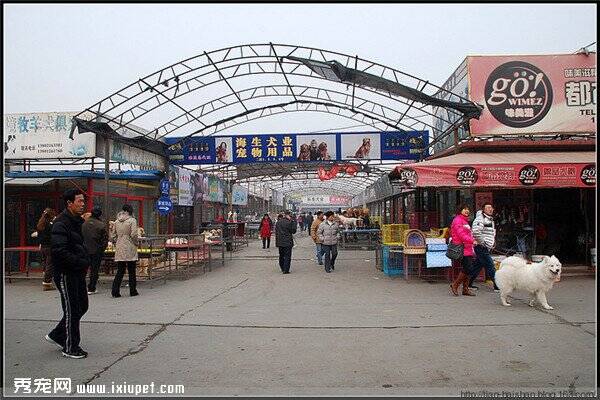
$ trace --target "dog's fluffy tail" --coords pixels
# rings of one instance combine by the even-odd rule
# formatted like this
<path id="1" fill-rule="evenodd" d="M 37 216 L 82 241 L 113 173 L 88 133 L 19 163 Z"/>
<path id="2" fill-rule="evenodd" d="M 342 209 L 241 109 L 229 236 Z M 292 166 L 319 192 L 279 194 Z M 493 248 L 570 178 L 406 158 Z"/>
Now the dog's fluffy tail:
<path id="1" fill-rule="evenodd" d="M 523 258 L 515 256 L 510 256 L 505 259 L 501 262 L 499 270 L 503 268 L 505 266 L 510 266 L 514 268 L 519 268 L 526 267 L 526 262 Z"/>

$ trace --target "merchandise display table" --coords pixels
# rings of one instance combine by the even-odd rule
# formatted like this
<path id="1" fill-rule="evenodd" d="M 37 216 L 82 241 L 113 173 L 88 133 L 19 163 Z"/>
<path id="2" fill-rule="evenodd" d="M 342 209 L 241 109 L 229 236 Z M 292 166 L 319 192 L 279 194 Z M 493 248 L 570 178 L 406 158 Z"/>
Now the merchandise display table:
<path id="1" fill-rule="evenodd" d="M 40 252 L 39 246 L 18 246 L 16 247 L 8 247 L 4 249 L 6 257 L 5 258 L 5 268 L 6 276 L 9 280 L 9 283 L 11 278 L 29 278 L 30 266 L 30 257 L 31 253 L 36 253 Z M 22 272 L 19 268 L 21 254 L 23 254 L 25 259 L 25 276 L 19 276 Z M 19 254 L 19 257 L 17 259 L 16 268 L 14 268 L 13 257 L 9 257 L 8 253 L 12 253 L 10 252 Z"/>
<path id="2" fill-rule="evenodd" d="M 370 250 L 375 250 L 380 240 L 380 229 L 356 229 L 354 230 L 344 230 L 340 231 L 341 239 L 339 246 L 341 249 Z"/>

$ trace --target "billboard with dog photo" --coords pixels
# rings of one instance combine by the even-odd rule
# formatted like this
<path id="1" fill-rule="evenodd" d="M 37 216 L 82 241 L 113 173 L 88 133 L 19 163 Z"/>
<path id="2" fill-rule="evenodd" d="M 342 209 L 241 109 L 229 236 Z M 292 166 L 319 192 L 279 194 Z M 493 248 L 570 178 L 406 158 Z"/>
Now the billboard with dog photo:
<path id="1" fill-rule="evenodd" d="M 320 135 L 296 135 L 296 155 L 297 161 L 310 161 L 337 160 L 336 134 L 322 134 Z"/>
<path id="2" fill-rule="evenodd" d="M 341 138 L 341 159 L 344 160 L 367 159 L 381 159 L 381 151 L 380 140 L 381 134 L 376 132 L 364 133 L 340 134 Z"/>
<path id="3" fill-rule="evenodd" d="M 428 131 L 378 131 L 366 132 L 358 132 L 307 134 L 261 134 L 191 138 L 166 138 L 164 142 L 168 145 L 167 154 L 170 165 L 231 164 L 275 162 L 286 163 L 351 160 L 355 159 L 386 160 L 399 160 L 403 159 L 418 160 L 427 156 L 429 137 Z"/>

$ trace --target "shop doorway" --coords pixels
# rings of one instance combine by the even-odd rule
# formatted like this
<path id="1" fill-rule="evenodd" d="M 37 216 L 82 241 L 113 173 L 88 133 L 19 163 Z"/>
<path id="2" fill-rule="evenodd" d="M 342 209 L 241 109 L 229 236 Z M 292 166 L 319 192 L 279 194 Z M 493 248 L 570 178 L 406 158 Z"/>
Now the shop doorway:
<path id="1" fill-rule="evenodd" d="M 534 197 L 536 224 L 536 250 L 538 254 L 556 255 L 563 264 L 589 264 L 589 249 L 595 246 L 595 235 L 594 231 L 595 221 L 595 189 L 539 189 L 534 191 Z"/>

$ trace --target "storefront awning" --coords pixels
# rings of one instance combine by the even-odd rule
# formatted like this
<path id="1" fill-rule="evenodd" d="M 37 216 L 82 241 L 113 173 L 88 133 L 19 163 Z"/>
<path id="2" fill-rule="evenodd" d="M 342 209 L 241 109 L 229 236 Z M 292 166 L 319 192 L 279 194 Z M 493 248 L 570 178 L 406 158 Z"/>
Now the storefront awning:
<path id="1" fill-rule="evenodd" d="M 596 187 L 596 155 L 594 151 L 573 152 L 513 152 L 491 153 L 461 153 L 449 156 L 413 164 L 404 164 L 395 168 L 389 175 L 392 184 L 404 187 L 454 187 L 458 188 L 473 187 L 534 188 Z"/>
<path id="2" fill-rule="evenodd" d="M 4 181 L 5 185 L 35 185 L 33 186 L 43 185 L 48 183 L 54 180 L 54 178 L 5 178 Z"/>

